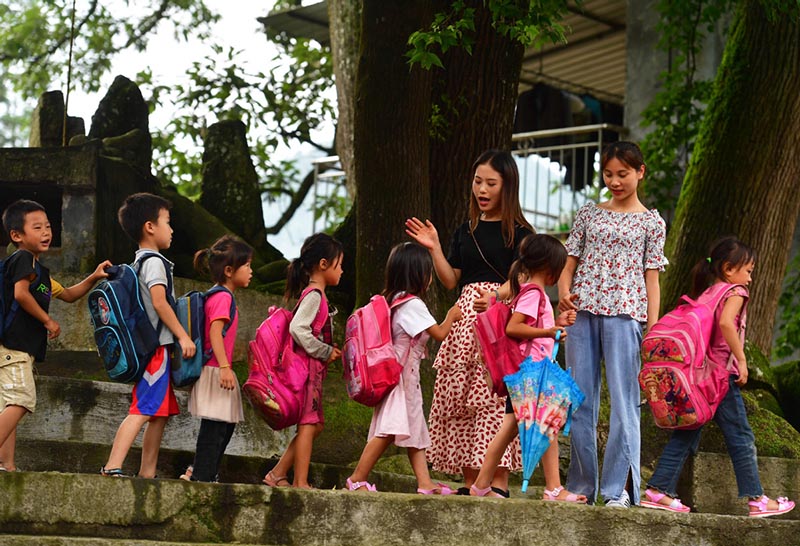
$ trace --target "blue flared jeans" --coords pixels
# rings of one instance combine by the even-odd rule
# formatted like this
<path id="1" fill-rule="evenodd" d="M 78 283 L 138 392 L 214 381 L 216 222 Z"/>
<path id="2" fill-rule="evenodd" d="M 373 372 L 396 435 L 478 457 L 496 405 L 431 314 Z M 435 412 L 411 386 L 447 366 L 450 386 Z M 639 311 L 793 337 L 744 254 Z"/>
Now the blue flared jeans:
<path id="1" fill-rule="evenodd" d="M 640 391 L 637 379 L 640 368 L 640 350 L 642 339 L 642 324 L 626 315 L 612 316 L 595 315 L 585 311 L 580 311 L 573 326 L 567 328 L 568 335 L 565 345 L 566 362 L 576 382 L 586 397 L 585 401 L 574 414 L 571 431 L 571 458 L 566 487 L 573 492 L 586 495 L 592 504 L 596 501 L 598 490 L 605 500 L 618 499 L 625 488 L 629 475 L 631 479 L 631 499 L 634 504 L 639 503 L 640 467 Z M 599 480 L 597 440 L 597 425 L 599 413 L 601 377 L 601 360 L 605 363 L 606 381 L 610 397 L 610 415 L 609 432 L 603 463 L 602 479 Z"/>
<path id="2" fill-rule="evenodd" d="M 729 377 L 729 391 L 720 403 L 713 419 L 717 423 L 723 434 L 728 452 L 732 462 L 737 482 L 739 497 L 760 497 L 763 493 L 758 471 L 757 458 L 754 435 L 748 421 L 740 389 L 734 382 L 734 376 Z M 656 469 L 647 486 L 676 498 L 677 483 L 684 464 L 688 456 L 697 452 L 703 426 L 693 430 L 674 430 L 671 437 L 658 461 Z"/>

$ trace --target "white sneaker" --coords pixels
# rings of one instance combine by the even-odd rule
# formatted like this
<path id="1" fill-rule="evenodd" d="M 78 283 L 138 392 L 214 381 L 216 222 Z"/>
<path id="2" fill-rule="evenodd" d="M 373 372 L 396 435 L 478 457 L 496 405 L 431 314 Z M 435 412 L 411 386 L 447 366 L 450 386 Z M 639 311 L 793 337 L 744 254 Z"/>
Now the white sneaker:
<path id="1" fill-rule="evenodd" d="M 615 508 L 630 508 L 631 503 L 629 495 L 627 491 L 623 489 L 622 493 L 618 499 L 611 499 L 605 502 L 605 506 Z"/>

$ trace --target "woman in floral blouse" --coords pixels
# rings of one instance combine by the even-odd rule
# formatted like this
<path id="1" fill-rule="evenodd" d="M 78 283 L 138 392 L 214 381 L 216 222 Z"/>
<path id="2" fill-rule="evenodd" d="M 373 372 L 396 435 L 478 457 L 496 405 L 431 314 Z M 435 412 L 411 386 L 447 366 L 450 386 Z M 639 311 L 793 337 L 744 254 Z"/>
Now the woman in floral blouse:
<path id="1" fill-rule="evenodd" d="M 571 456 L 567 487 L 576 493 L 586 495 L 591 503 L 596 501 L 598 490 L 609 506 L 626 508 L 639 502 L 640 470 L 640 422 L 638 374 L 640 367 L 640 350 L 644 322 L 649 327 L 658 319 L 660 295 L 658 274 L 668 262 L 664 255 L 665 223 L 656 210 L 648 210 L 639 199 L 637 191 L 646 170 L 639 146 L 629 142 L 616 142 L 606 147 L 601 157 L 602 175 L 612 199 L 602 203 L 585 205 L 578 212 L 566 245 L 569 257 L 559 281 L 559 311 L 578 310 L 576 323 L 567 330 L 566 359 L 577 383 L 586 396 L 586 400 L 574 416 L 572 425 Z M 596 430 L 599 411 L 601 360 L 604 364 L 611 405 L 609 434 L 603 464 L 603 477 L 599 482 Z"/>

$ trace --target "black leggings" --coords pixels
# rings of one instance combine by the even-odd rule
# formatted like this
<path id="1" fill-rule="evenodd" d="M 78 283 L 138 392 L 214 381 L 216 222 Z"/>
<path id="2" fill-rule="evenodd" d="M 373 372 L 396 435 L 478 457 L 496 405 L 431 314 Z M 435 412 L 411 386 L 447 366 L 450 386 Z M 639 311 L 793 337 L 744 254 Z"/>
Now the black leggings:
<path id="1" fill-rule="evenodd" d="M 210 482 L 216 481 L 220 462 L 235 429 L 236 424 L 206 419 L 202 419 L 196 445 L 196 452 L 191 480 L 195 481 Z"/>

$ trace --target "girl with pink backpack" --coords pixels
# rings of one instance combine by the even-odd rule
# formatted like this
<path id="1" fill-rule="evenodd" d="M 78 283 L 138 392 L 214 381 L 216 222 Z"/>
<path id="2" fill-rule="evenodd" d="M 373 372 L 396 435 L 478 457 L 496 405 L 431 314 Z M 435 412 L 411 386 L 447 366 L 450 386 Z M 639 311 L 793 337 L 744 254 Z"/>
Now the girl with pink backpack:
<path id="1" fill-rule="evenodd" d="M 384 451 L 393 443 L 399 447 L 405 447 L 418 484 L 417 492 L 426 495 L 434 494 L 445 495 L 454 493 L 447 485 L 433 483 L 429 474 L 425 450 L 432 444 L 424 416 L 419 369 L 420 363 L 425 354 L 425 345 L 430 336 L 440 342 L 447 337 L 453 323 L 462 319 L 461 312 L 457 304 L 450 308 L 443 322 L 438 324 L 422 300 L 433 279 L 433 263 L 426 249 L 416 243 L 401 243 L 392 249 L 386 265 L 386 280 L 383 295 L 390 304 L 395 300 L 410 295 L 415 296 L 392 309 L 391 317 L 392 342 L 399 362 L 404 366 L 398 385 L 375 407 L 368 437 L 368 442 L 353 473 L 346 481 L 348 490 L 376 491 L 376 486 L 366 481 L 370 472 Z"/>
<path id="2" fill-rule="evenodd" d="M 509 274 L 511 296 L 521 296 L 514 300 L 512 313 L 506 326 L 506 334 L 519 343 L 517 349 L 520 361 L 530 355 L 537 361 L 553 353 L 556 336 L 560 333 L 561 340 L 566 336 L 565 327 L 575 323 L 576 314 L 575 310 L 565 311 L 555 318 L 552 306 L 544 291 L 545 286 L 556 284 L 567 260 L 567 254 L 563 244 L 551 235 L 533 234 L 525 237 L 520 244 L 519 257 L 512 265 Z M 517 419 L 509 397 L 507 397 L 504 420 L 499 431 L 489 445 L 484 462 L 474 483 L 469 489 L 472 496 L 504 498 L 508 496 L 506 492 L 490 485 L 506 448 L 519 433 Z M 587 496 L 570 492 L 562 486 L 560 477 L 558 441 L 554 438 L 541 460 L 545 481 L 543 500 L 586 504 Z"/>
<path id="3" fill-rule="evenodd" d="M 740 497 L 748 497 L 749 517 L 769 517 L 788 513 L 796 504 L 783 496 L 773 500 L 764 495 L 759 476 L 754 436 L 748 421 L 740 389 L 748 380 L 748 370 L 743 344 L 739 331 L 744 322 L 744 307 L 749 294 L 745 287 L 751 283 L 751 275 L 755 265 L 755 251 L 734 237 L 726 237 L 714 244 L 708 258 L 698 262 L 693 271 L 693 296 L 712 290 L 717 283 L 729 283 L 742 286 L 733 286 L 722 299 L 714 314 L 714 326 L 706 357 L 714 364 L 727 367 L 729 374 L 729 390 L 720 403 L 713 418 L 721 429 L 734 468 Z M 702 427 L 695 429 L 674 431 L 659 460 L 655 471 L 647 486 L 645 493 L 646 500 L 640 501 L 643 507 L 681 513 L 691 511 L 676 496 L 677 482 L 686 458 L 698 448 Z"/>
<path id="4" fill-rule="evenodd" d="M 332 344 L 330 317 L 325 291 L 326 287 L 339 285 L 342 273 L 343 247 L 339 241 L 324 233 L 317 233 L 307 238 L 302 246 L 300 257 L 293 260 L 288 267 L 285 299 L 299 298 L 289 329 L 299 351 L 304 351 L 308 357 L 309 367 L 308 379 L 306 384 L 304 408 L 295 435 L 277 464 L 263 479 L 263 483 L 271 487 L 290 486 L 309 489 L 308 474 L 314 439 L 321 433 L 324 425 L 324 417 L 322 407 L 322 385 L 327 372 L 327 365 L 341 357 L 341 351 Z M 288 471 L 294 467 L 293 483 L 288 480 Z"/>

